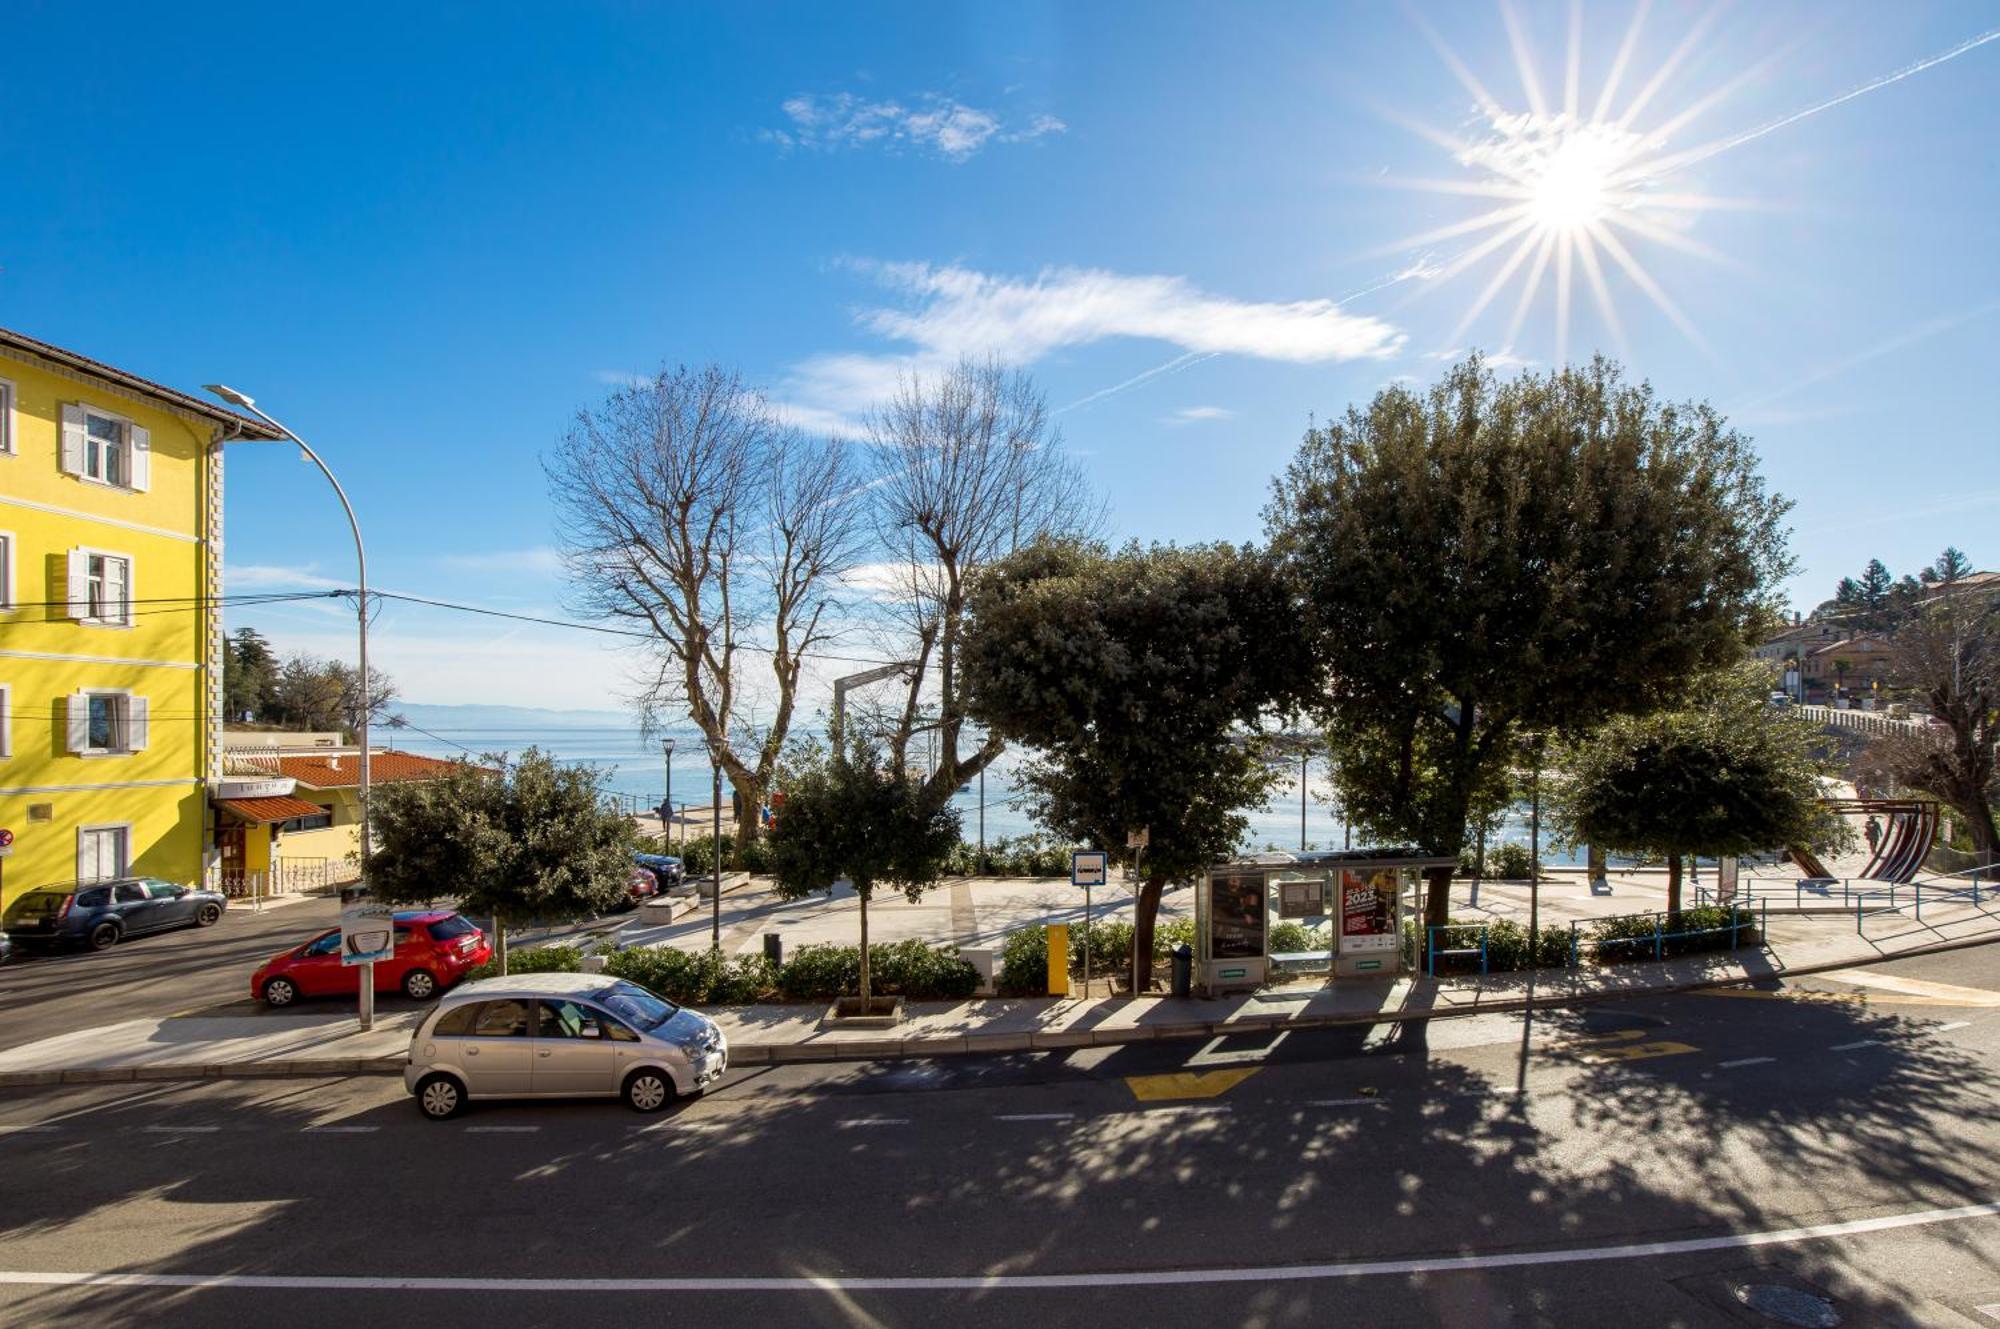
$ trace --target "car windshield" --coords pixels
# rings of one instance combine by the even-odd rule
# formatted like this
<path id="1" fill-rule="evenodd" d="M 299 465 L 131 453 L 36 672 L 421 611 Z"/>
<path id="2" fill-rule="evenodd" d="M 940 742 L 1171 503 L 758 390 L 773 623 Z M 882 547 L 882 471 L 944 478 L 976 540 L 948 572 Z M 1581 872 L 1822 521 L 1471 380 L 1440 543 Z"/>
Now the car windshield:
<path id="1" fill-rule="evenodd" d="M 428 933 L 433 939 L 441 942 L 451 940 L 476 932 L 475 926 L 461 916 L 455 914 L 428 924 Z"/>
<path id="2" fill-rule="evenodd" d="M 58 912 L 70 892 L 64 891 L 31 891 L 17 898 L 4 912 L 8 918 L 35 918 Z"/>
<path id="3" fill-rule="evenodd" d="M 672 1018 L 679 1008 L 671 1003 L 634 984 L 621 982 L 603 994 L 600 999 L 609 1010 L 637 1028 L 649 1031 L 656 1029 Z"/>

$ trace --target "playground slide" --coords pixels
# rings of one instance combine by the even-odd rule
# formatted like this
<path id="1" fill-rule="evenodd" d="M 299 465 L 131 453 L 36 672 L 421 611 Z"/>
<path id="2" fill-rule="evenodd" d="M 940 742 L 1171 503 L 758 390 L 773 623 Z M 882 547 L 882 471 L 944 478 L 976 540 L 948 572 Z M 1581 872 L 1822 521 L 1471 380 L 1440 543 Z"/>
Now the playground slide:
<path id="1" fill-rule="evenodd" d="M 1829 878 L 1834 877 L 1809 849 L 1802 845 L 1787 846 L 1788 854 L 1806 877 Z"/>

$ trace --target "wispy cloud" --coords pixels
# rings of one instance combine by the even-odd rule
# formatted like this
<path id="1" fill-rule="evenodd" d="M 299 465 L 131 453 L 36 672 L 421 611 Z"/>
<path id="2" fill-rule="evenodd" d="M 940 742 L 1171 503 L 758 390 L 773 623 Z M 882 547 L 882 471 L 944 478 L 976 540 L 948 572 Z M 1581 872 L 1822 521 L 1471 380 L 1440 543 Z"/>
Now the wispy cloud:
<path id="1" fill-rule="evenodd" d="M 321 575 L 316 571 L 318 564 L 287 565 L 249 564 L 226 566 L 224 575 L 225 587 L 229 592 L 242 592 L 345 589 L 354 586 L 353 578 L 337 579 Z"/>
<path id="2" fill-rule="evenodd" d="M 650 386 L 655 380 L 653 376 L 636 372 L 605 369 L 594 370 L 591 376 L 598 383 L 616 387 L 639 388 Z"/>
<path id="3" fill-rule="evenodd" d="M 764 130 L 761 137 L 786 149 L 836 150 L 866 147 L 904 148 L 933 153 L 955 162 L 966 160 L 992 142 L 1021 142 L 1067 131 L 1067 125 L 1054 115 L 1038 114 L 1011 125 L 1000 113 L 969 105 L 947 96 L 926 92 L 906 102 L 894 99 L 870 100 L 843 92 L 828 94 L 803 94 L 786 100 L 781 108 L 788 122 L 784 127 Z"/>
<path id="4" fill-rule="evenodd" d="M 892 393 L 905 376 L 933 371 L 967 355 L 1027 367 L 1058 351 L 1114 338 L 1133 338 L 1166 342 L 1182 352 L 1175 360 L 1083 401 L 1217 354 L 1307 364 L 1390 357 L 1403 347 L 1405 335 L 1383 319 L 1348 314 L 1331 298 L 1275 302 L 1247 301 L 1205 292 L 1183 277 L 1121 274 L 1102 269 L 1048 268 L 1029 278 L 994 275 L 955 265 L 853 261 L 848 265 L 902 298 L 897 304 L 860 309 L 855 317 L 861 328 L 909 349 L 891 353 L 845 353 L 814 356 L 796 365 L 780 393 L 794 419 L 851 420 Z"/>
<path id="5" fill-rule="evenodd" d="M 1807 388 L 1844 375 L 1864 364 L 1900 351 L 1989 314 L 2000 310 L 2000 300 L 1993 300 L 1960 312 L 1936 317 L 1894 335 L 1874 345 L 1823 366 L 1792 382 L 1740 404 L 1732 414 L 1748 414 Z"/>
<path id="6" fill-rule="evenodd" d="M 1233 417 L 1236 413 L 1231 409 L 1210 405 L 1198 405 L 1178 409 L 1160 421 L 1168 425 L 1179 426 L 1225 420 Z"/>
<path id="7" fill-rule="evenodd" d="M 562 571 L 562 555 L 550 546 L 535 546 L 520 549 L 444 555 L 438 560 L 444 567 L 461 572 L 516 574 L 536 576 L 550 576 Z"/>

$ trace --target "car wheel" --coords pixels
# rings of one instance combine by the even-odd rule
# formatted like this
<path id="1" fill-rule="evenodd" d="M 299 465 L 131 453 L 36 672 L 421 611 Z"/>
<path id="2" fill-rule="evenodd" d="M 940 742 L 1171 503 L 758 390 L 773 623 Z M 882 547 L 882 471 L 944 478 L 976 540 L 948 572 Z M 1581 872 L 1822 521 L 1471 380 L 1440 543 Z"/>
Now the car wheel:
<path id="1" fill-rule="evenodd" d="M 415 1096 L 419 1109 L 427 1119 L 442 1121 L 457 1115 L 465 1105 L 465 1093 L 460 1083 L 452 1076 L 435 1073 L 425 1077 L 417 1083 Z"/>
<path id="2" fill-rule="evenodd" d="M 205 903 L 198 908 L 193 919 L 198 927 L 209 927 L 218 922 L 223 912 L 221 906 L 213 903 Z"/>
<path id="3" fill-rule="evenodd" d="M 404 994 L 412 1000 L 425 1001 L 435 996 L 438 990 L 437 980 L 429 971 L 417 969 L 407 973 L 401 985 Z"/>
<path id="4" fill-rule="evenodd" d="M 650 1068 L 643 1068 L 634 1072 L 626 1079 L 623 1090 L 623 1098 L 633 1110 L 643 1113 L 656 1112 L 668 1105 L 677 1094 L 671 1079 L 664 1071 Z"/>
<path id="5" fill-rule="evenodd" d="M 268 980 L 263 989 L 263 998 L 268 1005 L 275 1007 L 289 1006 L 295 1002 L 299 994 L 294 981 L 280 977 Z"/>
<path id="6" fill-rule="evenodd" d="M 122 936 L 122 930 L 118 924 L 107 921 L 98 924 L 92 928 L 87 937 L 87 943 L 91 950 L 101 951 L 117 944 Z"/>

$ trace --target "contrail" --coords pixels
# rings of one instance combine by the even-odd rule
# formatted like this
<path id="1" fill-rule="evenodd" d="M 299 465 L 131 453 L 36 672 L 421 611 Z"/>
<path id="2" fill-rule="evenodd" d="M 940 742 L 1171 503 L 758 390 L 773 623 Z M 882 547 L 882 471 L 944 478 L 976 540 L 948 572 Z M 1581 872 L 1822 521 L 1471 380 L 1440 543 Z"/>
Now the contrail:
<path id="1" fill-rule="evenodd" d="M 1921 60 L 1834 97 L 1703 149 L 1698 149 L 1674 161 L 1671 169 L 1678 171 L 1758 139 L 1797 122 L 1929 69 L 2000 38 L 2000 28 L 1995 28 L 1968 39 L 1941 53 Z"/>
<path id="2" fill-rule="evenodd" d="M 1215 358 L 1220 352 L 1188 352 L 1166 363 L 1143 372 L 1115 385 L 1095 391 L 1054 411 L 1056 415 L 1064 414 L 1101 399 L 1133 387 L 1158 376 L 1180 370 L 1202 361 Z"/>

